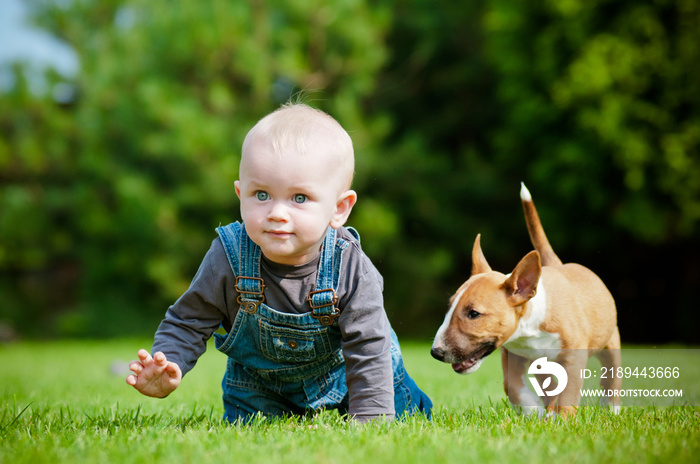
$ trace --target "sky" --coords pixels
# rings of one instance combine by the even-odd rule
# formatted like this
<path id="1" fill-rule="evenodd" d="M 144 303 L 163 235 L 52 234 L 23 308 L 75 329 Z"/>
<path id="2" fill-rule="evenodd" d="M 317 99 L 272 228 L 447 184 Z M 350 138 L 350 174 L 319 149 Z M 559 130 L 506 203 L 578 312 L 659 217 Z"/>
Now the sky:
<path id="1" fill-rule="evenodd" d="M 39 72 L 49 66 L 54 68 L 57 72 L 67 77 L 76 76 L 79 66 L 79 60 L 77 55 L 71 47 L 46 32 L 31 25 L 27 17 L 27 7 L 23 0 L 0 0 L 0 89 L 13 85 L 8 80 L 7 66 L 13 61 L 24 61 L 30 64 L 30 73 L 29 77 L 31 87 L 41 87 L 42 79 L 37 76 Z M 5 67 L 5 72 L 1 71 Z"/>

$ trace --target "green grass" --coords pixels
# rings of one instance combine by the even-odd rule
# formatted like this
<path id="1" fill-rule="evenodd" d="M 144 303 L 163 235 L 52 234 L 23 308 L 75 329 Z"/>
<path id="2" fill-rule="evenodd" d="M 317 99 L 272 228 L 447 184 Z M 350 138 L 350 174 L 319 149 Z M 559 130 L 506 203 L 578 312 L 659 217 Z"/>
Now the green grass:
<path id="1" fill-rule="evenodd" d="M 235 462 L 374 463 L 509 462 L 557 463 L 640 462 L 698 462 L 700 451 L 700 408 L 625 408 L 618 417 L 596 407 L 582 408 L 575 420 L 541 420 L 519 416 L 505 404 L 498 355 L 487 360 L 477 374 L 459 377 L 447 366 L 430 359 L 428 343 L 402 343 L 409 372 L 436 403 L 432 423 L 419 417 L 389 424 L 351 425 L 331 412 L 304 419 L 259 421 L 247 426 L 231 426 L 221 422 L 220 380 L 224 369 L 224 357 L 211 348 L 175 393 L 163 401 L 142 397 L 124 383 L 125 374 L 117 374 L 142 346 L 151 346 L 147 339 L 97 342 L 29 342 L 0 347 L 0 463 L 113 462 L 146 463 Z"/>

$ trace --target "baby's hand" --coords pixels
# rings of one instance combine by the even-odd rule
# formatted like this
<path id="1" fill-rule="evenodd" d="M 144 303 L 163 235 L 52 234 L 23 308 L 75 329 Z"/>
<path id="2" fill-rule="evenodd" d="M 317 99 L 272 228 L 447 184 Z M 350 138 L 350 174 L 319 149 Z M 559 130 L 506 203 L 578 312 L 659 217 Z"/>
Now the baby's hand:
<path id="1" fill-rule="evenodd" d="M 167 396 L 179 386 L 182 376 L 181 370 L 178 365 L 172 362 L 168 362 L 165 356 L 162 352 L 157 352 L 152 358 L 146 350 L 142 349 L 138 352 L 139 360 L 130 362 L 129 369 L 134 373 L 126 378 L 126 383 L 134 387 L 141 393 L 147 396 L 161 398 Z"/>

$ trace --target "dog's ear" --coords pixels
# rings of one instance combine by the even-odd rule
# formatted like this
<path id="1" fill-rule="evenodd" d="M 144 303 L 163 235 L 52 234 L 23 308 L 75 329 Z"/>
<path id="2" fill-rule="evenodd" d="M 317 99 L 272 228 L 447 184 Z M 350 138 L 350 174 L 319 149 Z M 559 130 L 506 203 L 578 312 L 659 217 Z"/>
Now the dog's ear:
<path id="1" fill-rule="evenodd" d="M 506 292 L 506 296 L 509 304 L 513 306 L 521 305 L 535 296 L 542 269 L 540 256 L 537 251 L 530 251 L 518 264 L 512 273 L 501 286 Z"/>
<path id="2" fill-rule="evenodd" d="M 484 256 L 480 244 L 480 234 L 478 234 L 475 240 L 472 252 L 472 276 L 478 274 L 485 273 L 491 271 L 491 269 Z"/>

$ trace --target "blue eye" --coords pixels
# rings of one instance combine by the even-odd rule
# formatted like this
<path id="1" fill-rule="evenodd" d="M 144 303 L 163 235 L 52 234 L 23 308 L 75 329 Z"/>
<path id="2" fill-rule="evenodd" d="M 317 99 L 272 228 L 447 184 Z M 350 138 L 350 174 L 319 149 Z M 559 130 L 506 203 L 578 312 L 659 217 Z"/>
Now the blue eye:
<path id="1" fill-rule="evenodd" d="M 299 204 L 303 203 L 307 200 L 307 196 L 302 194 L 296 194 L 295 196 L 294 194 L 293 200 L 294 202 Z"/>
<path id="2" fill-rule="evenodd" d="M 261 201 L 265 201 L 269 199 L 269 194 L 263 191 L 257 191 L 255 195 L 258 200 Z"/>

